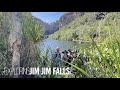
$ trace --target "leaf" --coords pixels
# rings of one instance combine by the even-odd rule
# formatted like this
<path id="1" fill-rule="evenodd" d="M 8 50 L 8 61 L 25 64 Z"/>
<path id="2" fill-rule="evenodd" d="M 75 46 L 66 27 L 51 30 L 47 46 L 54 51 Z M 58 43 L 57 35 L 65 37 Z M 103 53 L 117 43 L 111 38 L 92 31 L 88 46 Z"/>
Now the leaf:
<path id="1" fill-rule="evenodd" d="M 113 45 L 114 54 L 116 61 L 115 59 L 116 62 L 118 75 L 120 78 L 120 68 L 119 64 L 120 56 L 120 42 L 119 44 L 118 40 L 116 40 L 118 46 L 119 52 L 119 58 L 117 58 L 115 51 L 115 49 Z"/>
<path id="2" fill-rule="evenodd" d="M 108 62 L 107 63 L 107 59 L 103 56 L 102 52 L 97 45 L 93 39 L 94 38 L 91 38 L 98 51 L 102 58 L 104 63 L 106 64 L 112 76 L 114 77 L 114 75 L 110 66 Z"/>
<path id="3" fill-rule="evenodd" d="M 80 68 L 74 65 L 63 60 L 63 62 L 65 62 L 77 69 L 79 71 L 86 75 L 88 77 L 93 78 L 93 76 L 87 73 L 87 72 Z"/>
<path id="4" fill-rule="evenodd" d="M 97 67 L 101 70 L 102 74 L 104 74 L 106 77 L 106 74 L 104 70 L 96 60 L 91 53 L 87 51 L 87 53 L 90 57 L 95 63 L 96 67 Z"/>

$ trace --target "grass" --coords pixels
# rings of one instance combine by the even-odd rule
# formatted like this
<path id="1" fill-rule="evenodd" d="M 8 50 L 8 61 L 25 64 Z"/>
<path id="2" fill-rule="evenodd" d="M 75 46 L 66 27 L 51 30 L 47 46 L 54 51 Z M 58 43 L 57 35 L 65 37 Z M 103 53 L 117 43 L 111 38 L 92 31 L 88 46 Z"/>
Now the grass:
<path id="1" fill-rule="evenodd" d="M 77 66 L 67 62 L 63 60 L 63 62 L 67 63 L 76 69 L 84 74 L 88 77 L 93 78 L 93 76 L 89 74 L 81 68 L 77 67 Z"/>
<path id="2" fill-rule="evenodd" d="M 99 43 L 95 42 L 93 38 L 91 38 L 92 44 L 89 48 L 81 49 L 79 51 L 77 54 L 78 54 L 76 59 L 74 63 L 69 63 L 64 60 L 64 61 L 62 62 L 67 63 L 73 67 L 73 68 L 77 70 L 76 71 L 75 75 L 79 77 L 80 78 L 85 78 L 85 76 L 89 78 L 119 78 L 120 76 L 120 41 L 118 37 L 117 40 L 114 36 L 114 39 L 104 41 L 104 42 Z M 86 59 L 81 57 L 86 57 L 90 60 L 86 61 L 86 64 L 81 65 L 81 61 L 85 61 Z M 82 53 L 83 55 L 83 56 L 81 55 Z M 44 56 L 47 57 L 47 55 Z M 117 34 L 116 37 L 118 36 Z M 85 67 L 87 68 L 82 68 Z"/>
<path id="3" fill-rule="evenodd" d="M 81 72 L 88 77 L 92 77 L 103 78 L 113 78 L 120 77 L 120 39 L 119 38 L 120 34 L 120 13 L 118 12 L 111 12 L 107 14 L 104 19 L 100 20 L 94 20 L 94 16 L 92 13 L 88 13 L 81 17 L 77 18 L 67 25 L 66 25 L 60 29 L 60 30 L 49 36 L 49 38 L 51 38 L 63 40 L 73 40 L 70 38 L 74 38 L 74 37 L 79 40 L 80 38 L 84 38 L 84 40 L 88 40 L 92 42 L 93 44 L 88 48 L 83 49 L 85 50 L 80 50 L 79 52 L 87 57 L 89 57 L 89 61 L 84 65 L 82 65 L 88 68 L 83 68 L 80 66 L 80 62 L 75 62 L 74 64 L 68 63 L 75 68 L 80 72 Z M 99 36 L 97 40 L 97 44 L 96 41 L 94 39 L 89 37 L 91 35 L 89 34 L 96 35 L 94 34 L 99 33 Z M 82 59 L 78 57 L 77 56 L 77 60 L 81 61 L 83 60 L 84 62 L 84 58 Z M 88 22 L 90 18 L 92 20 L 92 22 Z M 90 70 L 92 72 L 89 72 L 89 68 Z M 87 21 L 87 22 L 84 21 L 88 20 Z M 80 75 L 79 73 L 78 75 Z"/>
<path id="4" fill-rule="evenodd" d="M 80 72 L 81 72 L 85 75 L 90 78 L 97 78 L 95 77 L 100 78 L 100 77 L 105 78 L 119 78 L 120 76 L 120 65 L 119 67 L 120 63 L 119 59 L 120 57 L 120 44 L 118 40 L 117 40 L 114 42 L 112 42 L 112 45 L 110 45 L 106 43 L 102 45 L 99 48 L 98 46 L 94 41 L 93 39 L 94 44 L 94 48 L 92 45 L 92 49 L 86 49 L 82 52 L 84 53 L 89 57 L 90 61 L 87 62 L 86 66 L 90 67 L 88 68 L 92 68 L 94 69 L 90 71 L 97 73 L 98 69 L 100 71 L 99 75 L 95 74 L 96 75 L 90 74 L 86 71 L 89 71 L 85 69 L 85 70 L 76 65 L 74 65 L 70 63 L 67 63 L 76 69 Z M 104 51 L 107 47 L 108 48 L 112 51 L 111 53 L 110 51 L 111 55 L 109 55 L 109 51 L 107 52 L 108 51 L 104 52 Z M 92 60 L 92 65 L 89 66 L 89 64 Z M 115 72 L 113 68 L 113 67 L 115 66 Z M 111 65 L 110 62 L 113 61 L 113 62 Z M 94 49 L 94 51 L 91 50 Z M 106 48 L 105 46 L 106 44 Z M 95 54 L 96 53 L 98 54 Z"/>
<path id="5" fill-rule="evenodd" d="M 90 17 L 93 17 L 94 19 L 94 15 L 90 13 L 87 13 L 86 15 L 79 18 L 78 18 L 69 24 L 62 28 L 57 32 L 56 32 L 52 35 L 50 35 L 50 38 L 53 38 L 63 40 L 72 40 L 72 38 L 78 38 L 76 39 L 85 38 L 86 40 L 90 40 L 93 44 L 88 48 L 82 49 L 79 50 L 78 55 L 74 63 L 69 63 L 65 61 L 62 62 L 67 63 L 73 67 L 76 71 L 75 75 L 79 77 L 84 78 L 85 76 L 89 78 L 120 78 L 120 39 L 119 41 L 120 35 L 120 13 L 113 13 L 111 12 L 106 16 L 104 20 L 96 21 L 96 20 L 92 22 L 90 21 L 89 20 Z M 43 56 L 37 47 L 38 42 L 41 40 L 42 34 L 42 26 L 37 23 L 34 21 L 33 20 L 29 14 L 22 19 L 24 19 L 22 24 L 23 26 L 23 33 L 31 46 L 31 41 L 34 45 L 33 46 L 35 46 L 34 50 L 33 49 L 33 47 L 30 48 L 26 46 L 26 47 L 23 48 L 29 49 L 25 51 L 29 51 L 28 54 L 32 51 L 36 51 L 31 54 L 27 56 L 32 59 L 31 60 L 33 59 L 37 61 L 38 66 L 43 67 L 51 67 L 52 70 L 53 66 L 49 59 L 48 52 L 49 54 L 49 50 L 48 49 L 44 55 Z M 2 67 L 2 65 L 7 65 L 8 61 L 6 63 L 5 59 L 6 60 L 9 58 L 13 57 L 8 54 L 9 52 L 10 54 L 9 50 L 5 50 L 8 49 L 8 48 L 4 41 L 8 39 L 7 38 L 0 36 L 0 40 L 2 40 L 0 43 L 0 59 L 1 64 L 0 65 L 0 70 Z M 95 41 L 93 38 L 89 38 L 89 35 L 87 34 L 93 33 L 93 34 L 97 32 L 100 31 L 101 32 L 99 37 L 100 41 L 96 42 Z M 54 76 L 52 73 L 51 75 L 45 76 L 42 77 L 44 78 L 57 78 L 57 76 Z M 1 32 L 5 32 L 4 31 L 0 20 L 0 28 Z M 81 61 L 86 61 L 82 66 Z M 89 60 L 88 61 L 85 60 L 86 56 Z M 1 63 L 5 60 L 5 64 Z M 85 22 L 87 18 L 88 22 Z M 26 57 L 27 54 L 23 55 Z M 25 59 L 28 61 L 28 58 Z M 9 32 L 8 35 L 6 36 L 9 36 Z M 4 38 L 5 40 L 1 39 Z M 31 58 L 32 56 L 33 55 L 33 58 Z M 3 18 L 1 17 L 0 17 L 1 19 Z M 89 19 L 88 17 L 89 15 Z M 99 25 L 99 29 L 98 27 Z"/>

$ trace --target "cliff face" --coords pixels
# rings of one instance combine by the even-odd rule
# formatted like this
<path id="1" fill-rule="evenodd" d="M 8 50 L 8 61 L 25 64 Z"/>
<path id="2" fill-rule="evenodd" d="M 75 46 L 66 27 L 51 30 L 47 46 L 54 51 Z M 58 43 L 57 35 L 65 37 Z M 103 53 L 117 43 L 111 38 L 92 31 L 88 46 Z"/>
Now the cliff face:
<path id="1" fill-rule="evenodd" d="M 59 20 L 55 22 L 50 24 L 50 33 L 48 34 L 51 34 L 57 31 L 62 27 L 74 20 L 76 18 L 80 16 L 84 15 L 84 12 L 67 12 L 62 16 L 61 16 Z"/>
<path id="2" fill-rule="evenodd" d="M 42 24 L 44 28 L 45 32 L 45 34 L 52 34 L 57 31 L 61 28 L 74 20 L 79 17 L 85 15 L 85 12 L 66 12 L 63 16 L 59 17 L 61 18 L 55 22 L 54 22 L 50 24 L 46 23 L 39 19 L 35 17 L 34 18 Z M 106 12 L 92 12 L 95 14 L 95 18 L 98 19 L 104 18 L 104 16 L 108 13 Z"/>
<path id="3" fill-rule="evenodd" d="M 79 15 L 78 13 L 74 13 L 74 14 L 72 13 L 73 16 L 69 15 L 71 16 L 68 15 L 67 15 L 65 19 L 65 16 L 60 18 L 59 22 L 61 19 L 62 28 L 61 28 L 56 32 L 50 35 L 49 36 L 50 39 L 67 40 L 71 41 L 74 40 L 89 40 L 87 39 L 91 40 L 89 36 L 92 36 L 94 39 L 94 37 L 98 37 L 100 34 L 104 36 L 105 33 L 107 37 L 106 30 L 106 25 L 108 28 L 110 24 L 107 24 L 112 22 L 109 22 L 109 18 L 110 20 L 113 16 L 111 15 L 114 13 L 102 12 L 85 12 L 85 13 L 81 15 L 83 16 L 78 16 L 78 19 L 77 17 L 76 19 L 77 15 Z M 70 19 L 73 18 L 74 20 L 72 22 L 71 22 L 67 24 L 67 22 L 65 21 L 63 20 L 67 20 L 68 21 L 69 19 L 72 20 Z M 119 16 L 117 13 L 114 15 Z M 103 22 L 104 20 L 104 24 L 100 22 Z M 75 14 L 76 17 L 75 16 L 75 20 L 74 17 Z M 99 25 L 103 24 L 102 25 L 102 26 Z M 103 28 L 101 29 L 98 28 Z M 69 18 L 67 17 L 69 16 Z M 108 18 L 108 22 L 107 20 Z M 68 25 L 65 25 L 66 24 Z"/>
<path id="4" fill-rule="evenodd" d="M 62 16 L 61 16 L 59 20 L 50 24 L 43 22 L 42 20 L 35 17 L 34 16 L 35 20 L 36 20 L 42 24 L 44 28 L 45 34 L 51 34 L 57 31 L 62 27 L 74 20 L 76 18 L 80 16 L 84 15 L 84 12 L 67 12 Z"/>
<path id="5" fill-rule="evenodd" d="M 51 29 L 51 34 L 57 31 L 61 28 L 74 20 L 79 17 L 85 15 L 85 12 L 67 12 L 62 16 L 61 16 L 59 20 L 55 22 L 50 25 Z M 105 15 L 109 12 L 93 12 L 95 15 L 96 20 L 99 20 L 105 17 Z"/>
<path id="6" fill-rule="evenodd" d="M 65 13 L 59 20 L 59 28 L 63 27 L 64 26 L 72 21 L 76 18 L 80 16 L 84 15 L 84 12 L 67 12 L 69 13 Z"/>

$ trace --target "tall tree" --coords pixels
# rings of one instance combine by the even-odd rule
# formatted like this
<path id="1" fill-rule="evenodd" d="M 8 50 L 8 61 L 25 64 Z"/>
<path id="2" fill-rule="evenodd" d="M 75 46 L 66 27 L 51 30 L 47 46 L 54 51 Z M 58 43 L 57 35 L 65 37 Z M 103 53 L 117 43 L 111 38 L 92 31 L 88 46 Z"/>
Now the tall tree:
<path id="1" fill-rule="evenodd" d="M 10 33 L 9 39 L 10 47 L 13 53 L 12 62 L 12 68 L 13 68 L 17 69 L 15 68 L 20 67 L 20 55 L 21 49 L 20 51 L 21 46 L 22 34 L 21 19 L 21 12 L 12 12 L 12 29 Z M 15 78 L 19 76 L 17 75 L 12 76 L 15 77 Z"/>

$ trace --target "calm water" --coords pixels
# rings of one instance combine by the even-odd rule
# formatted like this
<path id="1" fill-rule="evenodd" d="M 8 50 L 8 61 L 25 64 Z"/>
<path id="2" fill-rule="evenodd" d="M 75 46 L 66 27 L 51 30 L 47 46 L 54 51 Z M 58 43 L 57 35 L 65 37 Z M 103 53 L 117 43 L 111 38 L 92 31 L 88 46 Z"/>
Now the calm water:
<path id="1" fill-rule="evenodd" d="M 45 52 L 48 48 L 50 52 L 49 54 L 51 54 L 51 52 L 54 52 L 57 46 L 58 47 L 60 48 L 60 52 L 65 51 L 63 50 L 74 49 L 76 46 L 77 49 L 86 47 L 87 46 L 88 46 L 86 43 L 80 44 L 76 42 L 70 41 L 54 40 L 52 39 L 44 39 L 46 40 L 42 40 L 44 41 L 40 43 L 40 49 L 42 53 L 46 53 Z"/>

